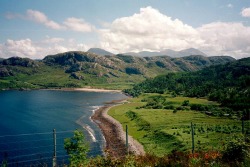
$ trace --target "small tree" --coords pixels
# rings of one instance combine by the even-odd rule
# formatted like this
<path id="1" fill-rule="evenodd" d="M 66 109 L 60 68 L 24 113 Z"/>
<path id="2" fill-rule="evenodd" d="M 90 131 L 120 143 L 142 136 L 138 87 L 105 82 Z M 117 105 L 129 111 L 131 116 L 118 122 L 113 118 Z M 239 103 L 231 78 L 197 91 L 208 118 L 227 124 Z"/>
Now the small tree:
<path id="1" fill-rule="evenodd" d="M 89 150 L 89 146 L 86 144 L 85 139 L 83 132 L 77 130 L 75 131 L 74 132 L 74 136 L 70 138 L 66 138 L 64 141 L 64 148 L 66 149 L 68 156 L 69 154 L 70 165 L 73 166 L 82 166 L 86 163 L 87 159 L 87 153 Z"/>

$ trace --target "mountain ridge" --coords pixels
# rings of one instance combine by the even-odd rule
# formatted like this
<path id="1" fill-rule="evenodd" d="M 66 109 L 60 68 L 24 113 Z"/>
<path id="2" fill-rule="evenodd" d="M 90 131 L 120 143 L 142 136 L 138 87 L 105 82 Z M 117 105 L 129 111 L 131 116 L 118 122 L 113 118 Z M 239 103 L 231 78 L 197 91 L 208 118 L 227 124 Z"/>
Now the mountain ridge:
<path id="1" fill-rule="evenodd" d="M 167 49 L 160 51 L 150 52 L 152 51 L 146 51 L 136 52 L 138 53 L 134 52 L 130 52 L 124 53 L 122 54 L 128 55 L 144 57 L 161 56 L 166 55 L 164 56 L 169 56 L 174 58 L 179 57 L 183 57 L 193 55 L 199 55 L 206 56 L 207 58 L 207 54 L 204 53 L 197 49 L 193 48 L 187 48 L 189 49 L 184 49 L 179 51 L 171 50 L 172 49 Z"/>
<path id="2" fill-rule="evenodd" d="M 38 61 L 25 58 L 21 58 L 15 57 L 3 60 L 0 64 L 0 83 L 6 83 L 2 88 L 10 87 L 11 88 L 16 86 L 9 86 L 11 83 L 21 85 L 25 87 L 33 86 L 38 87 L 83 87 L 86 85 L 104 85 L 105 88 L 109 85 L 120 83 L 122 85 L 130 85 L 145 80 L 146 78 L 150 78 L 170 72 L 175 72 L 196 71 L 208 66 L 235 61 L 235 59 L 230 57 L 216 57 L 190 56 L 179 58 L 172 58 L 168 56 L 140 57 L 120 54 L 116 55 L 99 55 L 88 52 L 74 51 L 73 51 L 46 56 L 43 60 Z"/>
<path id="3" fill-rule="evenodd" d="M 121 53 L 119 54 L 128 55 L 142 57 L 148 57 L 159 56 L 163 56 L 178 57 L 183 57 L 193 55 L 198 55 L 207 56 L 206 54 L 197 49 L 193 48 L 187 48 L 189 49 L 184 49 L 179 51 L 175 51 L 170 49 L 166 49 L 161 51 L 147 51 L 133 52 L 129 52 Z M 99 55 L 114 55 L 116 54 L 112 53 L 100 48 L 91 48 L 86 52 L 90 52 Z"/>

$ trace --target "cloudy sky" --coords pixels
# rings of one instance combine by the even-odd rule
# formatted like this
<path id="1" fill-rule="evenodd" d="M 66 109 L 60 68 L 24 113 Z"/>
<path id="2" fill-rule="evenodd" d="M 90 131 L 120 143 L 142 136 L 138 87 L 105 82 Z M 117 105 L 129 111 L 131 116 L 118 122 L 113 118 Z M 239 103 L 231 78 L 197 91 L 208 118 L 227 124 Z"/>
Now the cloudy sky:
<path id="1" fill-rule="evenodd" d="M 176 1 L 172 0 L 70 0 L 0 0 L 0 57 L 5 58 L 16 56 L 40 59 L 50 54 L 75 50 L 86 51 L 92 47 L 98 47 L 114 53 L 134 52 L 143 51 L 160 51 L 165 49 L 180 50 L 190 48 L 196 48 L 211 56 L 216 55 L 229 55 L 237 58 L 250 57 L 250 0 L 180 0 Z"/>

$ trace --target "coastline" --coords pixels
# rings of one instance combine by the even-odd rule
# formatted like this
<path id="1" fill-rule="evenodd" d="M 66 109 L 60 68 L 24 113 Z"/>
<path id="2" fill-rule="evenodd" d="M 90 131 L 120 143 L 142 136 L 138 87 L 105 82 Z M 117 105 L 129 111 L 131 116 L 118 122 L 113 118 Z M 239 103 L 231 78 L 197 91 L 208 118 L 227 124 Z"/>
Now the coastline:
<path id="1" fill-rule="evenodd" d="M 108 103 L 104 106 L 96 110 L 92 116 L 91 117 L 92 120 L 98 125 L 102 132 L 106 141 L 106 145 L 105 150 L 108 154 L 116 158 L 125 156 L 127 153 L 127 151 L 134 153 L 132 154 L 140 155 L 144 155 L 145 153 L 143 147 L 139 142 L 135 140 L 130 136 L 128 136 L 129 149 L 127 150 L 126 146 L 125 145 L 126 136 L 125 132 L 124 132 L 121 124 L 116 120 L 110 116 L 108 114 L 109 109 L 114 106 L 116 105 L 123 104 L 125 100 L 117 100 L 112 102 Z"/>
<path id="2" fill-rule="evenodd" d="M 63 91 L 77 91 L 92 92 L 107 92 L 122 93 L 122 90 L 109 89 L 97 88 L 86 87 L 82 88 L 40 88 L 36 89 L 38 88 L 33 89 L 25 88 L 9 89 L 0 89 L 0 91 L 6 91 L 11 90 L 24 91 L 39 90 L 48 90 Z"/>
<path id="3" fill-rule="evenodd" d="M 87 87 L 83 88 L 61 88 L 45 89 L 40 89 L 43 90 L 48 90 L 63 91 L 77 91 L 92 92 L 101 92 L 99 93 L 104 92 L 104 93 L 107 92 L 122 93 L 122 91 L 120 90 L 104 89 L 100 88 L 101 89 L 97 88 L 94 88 Z"/>
<path id="4" fill-rule="evenodd" d="M 142 145 L 137 141 L 130 136 L 128 136 L 128 141 L 129 145 L 128 150 L 125 145 L 126 141 L 126 135 L 121 124 L 116 120 L 112 117 L 108 115 L 108 112 L 110 108 L 117 105 L 122 104 L 127 100 L 125 99 L 121 99 L 123 100 L 114 100 L 110 102 L 106 102 L 103 106 L 94 111 L 92 116 L 90 117 L 92 121 L 96 123 L 102 132 L 103 135 L 106 142 L 105 145 L 105 151 L 107 155 L 110 155 L 114 157 L 121 157 L 126 156 L 128 152 L 132 153 L 136 155 L 144 155 L 145 153 Z M 99 92 L 124 93 L 120 90 L 100 89 L 99 89 L 88 87 L 84 87 L 86 88 L 64 88 L 42 89 L 35 89 L 38 90 L 42 90 L 63 91 L 74 91 L 95 92 Z M 24 91 L 28 91 L 28 89 L 25 90 L 21 90 Z M 85 128 L 87 131 L 86 127 L 82 127 Z"/>

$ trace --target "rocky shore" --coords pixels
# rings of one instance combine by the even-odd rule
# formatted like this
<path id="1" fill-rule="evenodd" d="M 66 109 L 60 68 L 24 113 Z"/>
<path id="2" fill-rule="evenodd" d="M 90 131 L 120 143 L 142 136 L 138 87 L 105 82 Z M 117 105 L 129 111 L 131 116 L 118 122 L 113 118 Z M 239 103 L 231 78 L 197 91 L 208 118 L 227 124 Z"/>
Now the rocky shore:
<path id="1" fill-rule="evenodd" d="M 109 109 L 114 105 L 118 105 L 124 102 L 124 100 L 119 100 L 121 101 L 114 101 L 110 103 L 109 103 L 95 111 L 94 115 L 91 117 L 92 119 L 100 128 L 101 129 L 106 141 L 106 145 L 105 150 L 109 155 L 117 158 L 120 157 L 124 156 L 129 153 L 132 153 L 137 155 L 141 155 L 145 154 L 143 147 L 140 143 L 135 140 L 130 136 L 128 138 L 129 147 L 127 148 L 125 144 L 126 136 L 121 124 L 116 120 L 107 114 Z"/>

